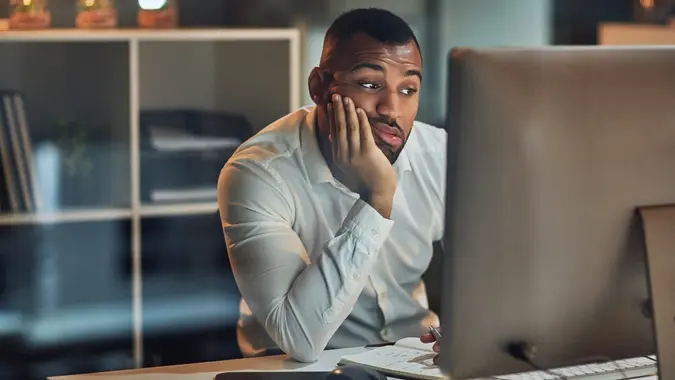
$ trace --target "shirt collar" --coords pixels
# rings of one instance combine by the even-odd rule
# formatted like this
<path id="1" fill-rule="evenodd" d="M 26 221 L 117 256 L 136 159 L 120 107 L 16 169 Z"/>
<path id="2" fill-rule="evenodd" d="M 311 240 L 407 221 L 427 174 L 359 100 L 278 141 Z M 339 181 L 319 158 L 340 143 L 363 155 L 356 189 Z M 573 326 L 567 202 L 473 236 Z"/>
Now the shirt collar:
<path id="1" fill-rule="evenodd" d="M 333 182 L 334 178 L 321 152 L 317 139 L 316 128 L 316 119 L 317 107 L 311 107 L 304 120 L 304 124 L 301 128 L 300 141 L 303 153 L 303 161 L 311 183 L 316 184 L 328 182 Z M 393 165 L 397 173 L 397 177 L 400 179 L 406 171 L 412 170 L 406 148 L 404 148 Z M 412 131 L 410 137 L 412 137 Z"/>
<path id="2" fill-rule="evenodd" d="M 328 182 L 332 182 L 333 178 L 332 174 L 321 152 L 317 139 L 315 120 L 316 120 L 316 107 L 312 107 L 305 117 L 304 124 L 301 128 L 300 139 L 301 148 L 303 153 L 303 160 L 309 179 L 312 184 L 316 184 Z"/>

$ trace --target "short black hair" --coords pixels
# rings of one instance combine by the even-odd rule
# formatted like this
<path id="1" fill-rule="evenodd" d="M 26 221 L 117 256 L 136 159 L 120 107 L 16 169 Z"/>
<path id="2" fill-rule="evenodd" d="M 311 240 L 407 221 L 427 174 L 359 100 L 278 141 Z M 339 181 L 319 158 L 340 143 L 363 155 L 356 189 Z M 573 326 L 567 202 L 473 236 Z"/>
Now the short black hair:
<path id="1" fill-rule="evenodd" d="M 337 46 L 351 39 L 356 34 L 362 33 L 384 44 L 391 45 L 403 45 L 409 43 L 412 39 L 421 55 L 421 49 L 417 39 L 409 24 L 400 17 L 387 10 L 378 8 L 360 8 L 348 11 L 339 16 L 331 25 L 327 31 L 324 42 L 324 49 L 328 43 Z M 329 57 L 322 57 L 322 63 Z"/>

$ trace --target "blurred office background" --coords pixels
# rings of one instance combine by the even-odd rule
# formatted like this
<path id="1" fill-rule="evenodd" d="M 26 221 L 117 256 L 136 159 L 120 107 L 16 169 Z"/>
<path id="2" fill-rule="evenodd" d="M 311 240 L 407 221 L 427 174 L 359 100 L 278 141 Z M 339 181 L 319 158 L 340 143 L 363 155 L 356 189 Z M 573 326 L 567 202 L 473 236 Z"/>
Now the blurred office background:
<path id="1" fill-rule="evenodd" d="M 283 28 L 282 37 L 269 38 L 269 34 L 243 41 L 207 35 L 186 40 L 142 41 L 133 46 L 124 40 L 59 40 L 61 31 L 54 30 L 54 41 L 0 35 L 0 92 L 0 96 L 15 100 L 18 126 L 28 132 L 32 146 L 32 173 L 36 179 L 28 197 L 37 204 L 26 205 L 20 193 L 16 209 L 4 198 L 0 204 L 0 379 L 42 379 L 46 376 L 238 358 L 235 331 L 240 298 L 229 265 L 215 204 L 215 182 L 220 168 L 240 142 L 297 105 L 309 104 L 305 78 L 320 56 L 323 34 L 333 18 L 346 10 L 369 5 L 390 9 L 407 20 L 416 31 L 423 49 L 425 75 L 419 119 L 441 127 L 445 116 L 446 56 L 453 46 L 597 45 L 600 23 L 667 22 L 647 9 L 663 9 L 667 1 L 623 0 L 185 0 L 179 2 L 180 27 L 243 28 L 249 31 Z M 74 27 L 75 0 L 49 0 L 54 29 Z M 134 27 L 138 3 L 132 0 L 117 0 L 120 27 Z M 0 0 L 0 18 L 7 17 L 8 0 Z"/>

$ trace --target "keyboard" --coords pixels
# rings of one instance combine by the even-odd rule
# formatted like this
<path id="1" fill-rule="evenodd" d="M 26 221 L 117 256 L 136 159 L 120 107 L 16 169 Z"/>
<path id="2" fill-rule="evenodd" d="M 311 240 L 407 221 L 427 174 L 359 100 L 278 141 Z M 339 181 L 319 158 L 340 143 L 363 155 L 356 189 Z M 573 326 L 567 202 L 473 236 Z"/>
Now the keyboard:
<path id="1" fill-rule="evenodd" d="M 564 378 L 578 380 L 611 380 L 630 379 L 648 376 L 653 376 L 657 374 L 657 367 L 656 356 L 648 356 L 601 363 L 558 368 L 549 370 L 549 372 L 543 371 L 534 371 L 495 377 L 496 379 L 507 380 L 552 380 Z"/>

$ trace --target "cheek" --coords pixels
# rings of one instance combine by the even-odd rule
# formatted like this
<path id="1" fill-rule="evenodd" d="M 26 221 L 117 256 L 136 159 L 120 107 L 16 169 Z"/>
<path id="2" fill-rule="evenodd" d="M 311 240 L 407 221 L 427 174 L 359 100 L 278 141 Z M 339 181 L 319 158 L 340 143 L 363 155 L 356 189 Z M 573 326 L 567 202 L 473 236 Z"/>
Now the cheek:
<path id="1" fill-rule="evenodd" d="M 406 105 L 405 109 L 402 111 L 402 115 L 400 124 L 405 133 L 406 139 L 410 133 L 414 123 L 418 109 L 418 104 L 415 102 L 414 104 Z"/>
<path id="2" fill-rule="evenodd" d="M 378 102 L 378 98 L 376 94 L 365 92 L 351 86 L 337 86 L 330 89 L 331 94 L 335 93 L 339 94 L 344 97 L 348 97 L 352 99 L 357 107 L 365 110 L 367 114 L 371 114 L 375 111 Z"/>

